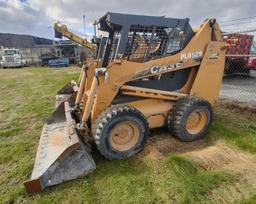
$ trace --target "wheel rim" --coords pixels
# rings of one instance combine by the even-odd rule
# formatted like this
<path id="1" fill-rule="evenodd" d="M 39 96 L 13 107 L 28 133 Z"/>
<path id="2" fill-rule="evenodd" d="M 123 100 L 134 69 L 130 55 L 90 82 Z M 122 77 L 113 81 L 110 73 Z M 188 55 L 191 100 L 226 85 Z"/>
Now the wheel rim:
<path id="1" fill-rule="evenodd" d="M 197 134 L 201 131 L 202 131 L 206 124 L 207 119 L 207 115 L 206 115 L 205 111 L 201 110 L 196 110 L 194 111 L 193 112 L 192 111 L 187 120 L 186 127 L 188 133 L 193 134 L 191 135 Z"/>
<path id="2" fill-rule="evenodd" d="M 111 145 L 115 150 L 122 151 L 127 151 L 133 147 L 135 146 L 139 139 L 140 131 L 138 126 L 135 122 L 131 121 L 125 121 L 119 123 L 114 126 L 110 133 L 110 141 Z"/>

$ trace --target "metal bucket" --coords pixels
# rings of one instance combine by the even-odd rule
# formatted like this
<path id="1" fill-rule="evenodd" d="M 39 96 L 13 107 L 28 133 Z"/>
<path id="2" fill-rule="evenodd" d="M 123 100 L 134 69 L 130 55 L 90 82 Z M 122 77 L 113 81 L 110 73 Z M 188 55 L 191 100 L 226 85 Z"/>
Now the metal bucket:
<path id="1" fill-rule="evenodd" d="M 41 135 L 36 157 L 33 171 L 30 180 L 24 182 L 24 185 L 28 194 L 34 194 L 40 192 L 46 187 L 51 186 L 83 176 L 95 170 L 96 166 L 94 161 L 86 146 L 84 144 L 80 139 L 76 132 L 75 122 L 71 115 L 71 108 L 68 101 L 64 101 L 59 104 L 54 112 L 44 125 Z"/>

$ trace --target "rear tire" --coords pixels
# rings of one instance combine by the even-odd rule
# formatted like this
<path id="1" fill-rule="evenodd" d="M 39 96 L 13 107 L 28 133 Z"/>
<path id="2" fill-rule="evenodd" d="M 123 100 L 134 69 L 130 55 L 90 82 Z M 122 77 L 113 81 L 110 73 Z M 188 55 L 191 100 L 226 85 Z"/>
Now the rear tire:
<path id="1" fill-rule="evenodd" d="M 176 102 L 173 109 L 170 112 L 167 118 L 167 125 L 168 129 L 174 136 L 178 138 L 182 141 L 189 142 L 198 140 L 204 137 L 207 133 L 211 125 L 213 117 L 213 112 L 211 104 L 202 98 L 193 96 L 188 96 L 190 97 L 185 97 Z"/>
<path id="2" fill-rule="evenodd" d="M 102 155 L 106 158 L 111 160 L 114 159 L 125 159 L 130 157 L 142 150 L 145 144 L 149 134 L 149 129 L 147 121 L 142 113 L 136 109 L 132 107 L 121 105 L 114 105 L 107 109 L 102 113 L 99 116 L 95 123 L 93 130 L 93 137 L 98 149 Z"/>

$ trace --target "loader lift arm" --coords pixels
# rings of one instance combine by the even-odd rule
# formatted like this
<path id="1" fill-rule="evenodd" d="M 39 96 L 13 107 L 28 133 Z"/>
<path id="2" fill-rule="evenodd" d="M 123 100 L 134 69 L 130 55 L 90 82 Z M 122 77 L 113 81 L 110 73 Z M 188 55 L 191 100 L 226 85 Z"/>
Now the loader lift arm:
<path id="1" fill-rule="evenodd" d="M 62 38 L 62 36 L 64 36 L 69 39 L 79 44 L 84 47 L 94 50 L 96 49 L 96 45 L 87 41 L 88 40 L 84 39 L 70 31 L 66 25 L 62 24 L 59 22 L 58 22 L 54 24 L 55 37 L 58 38 Z"/>

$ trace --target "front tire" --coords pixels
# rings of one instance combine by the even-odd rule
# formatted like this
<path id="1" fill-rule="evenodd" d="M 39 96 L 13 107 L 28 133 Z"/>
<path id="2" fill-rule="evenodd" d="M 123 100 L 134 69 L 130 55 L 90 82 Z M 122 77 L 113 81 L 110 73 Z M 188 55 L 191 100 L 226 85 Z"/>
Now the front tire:
<path id="1" fill-rule="evenodd" d="M 182 141 L 189 142 L 198 140 L 203 138 L 208 132 L 212 122 L 213 116 L 213 112 L 211 104 L 202 98 L 193 96 L 188 96 L 190 97 L 185 97 L 176 102 L 175 106 L 170 112 L 167 118 L 167 126 L 169 130 L 174 136 L 178 138 Z"/>
<path id="2" fill-rule="evenodd" d="M 130 157 L 142 150 L 146 142 L 147 138 L 149 134 L 149 129 L 147 121 L 142 113 L 136 109 L 132 107 L 121 105 L 114 105 L 107 109 L 102 113 L 101 113 L 96 121 L 93 131 L 94 140 L 100 153 L 106 158 L 111 160 L 114 159 L 125 159 Z"/>

